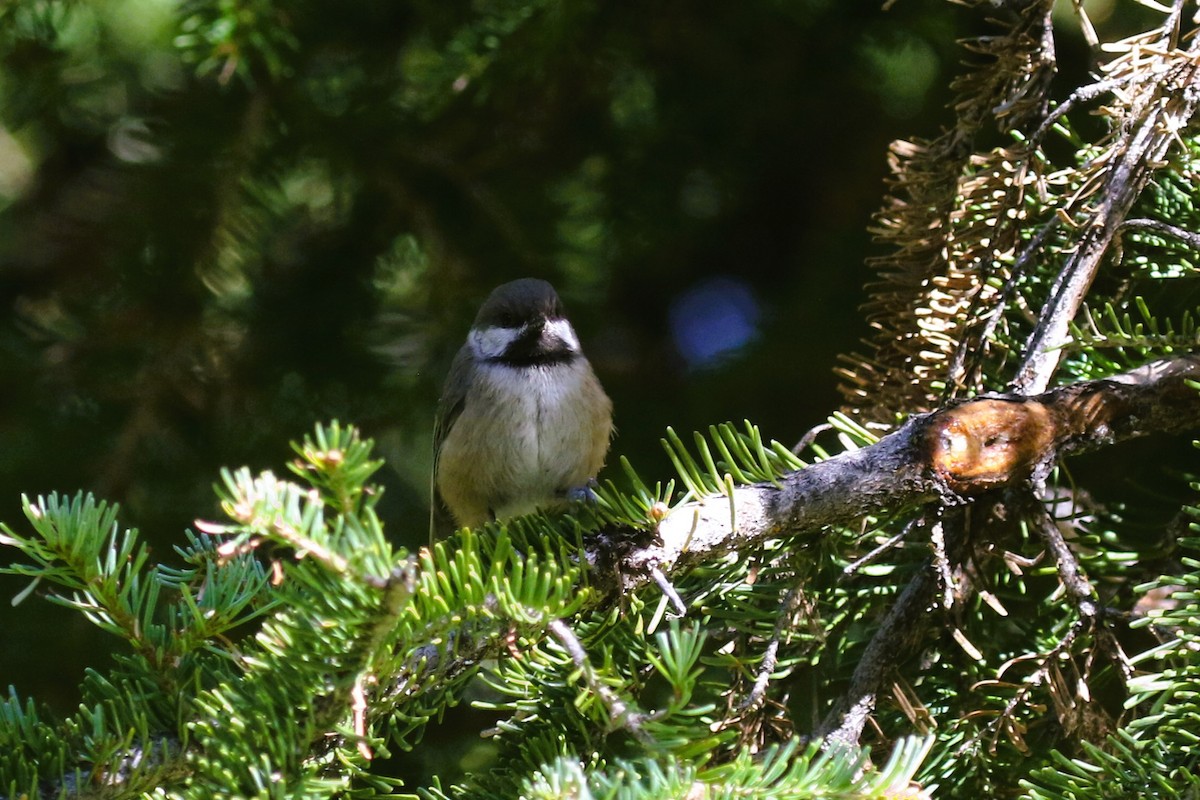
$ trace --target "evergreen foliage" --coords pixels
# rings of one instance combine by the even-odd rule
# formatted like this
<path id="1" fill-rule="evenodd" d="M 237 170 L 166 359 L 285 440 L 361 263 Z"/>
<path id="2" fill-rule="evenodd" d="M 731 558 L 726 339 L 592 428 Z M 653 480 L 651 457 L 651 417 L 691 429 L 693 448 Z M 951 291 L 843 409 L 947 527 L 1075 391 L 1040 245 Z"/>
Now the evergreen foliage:
<path id="1" fill-rule="evenodd" d="M 395 781 L 371 771 L 372 758 L 419 744 L 424 726 L 457 700 L 483 662 L 495 659 L 485 678 L 496 698 L 484 704 L 500 712 L 495 768 L 462 787 L 431 788 L 432 796 L 553 796 L 579 783 L 602 797 L 666 796 L 681 787 L 710 786 L 717 797 L 766 790 L 784 797 L 885 797 L 907 786 L 930 742 L 916 739 L 897 748 L 885 766 L 871 768 L 860 750 L 820 754 L 818 747 L 770 735 L 748 749 L 738 713 L 731 716 L 728 675 L 745 671 L 753 659 L 709 642 L 711 629 L 734 645 L 737 629 L 769 635 L 774 615 L 757 610 L 745 580 L 747 560 L 698 576 L 692 608 L 713 610 L 669 620 L 655 592 L 607 608 L 590 592 L 579 559 L 579 522 L 536 518 L 461 533 L 412 557 L 392 550 L 374 513 L 375 488 L 366 482 L 379 465 L 355 431 L 333 423 L 304 441 L 290 467 L 303 484 L 245 470 L 225 474 L 220 492 L 229 523 L 204 523 L 179 552 L 187 568 L 151 565 L 135 531 L 120 529 L 116 510 L 88 496 L 39 498 L 25 503 L 30 533 L 4 528 L 3 541 L 25 557 L 9 570 L 44 584 L 51 598 L 84 612 L 93 623 L 124 640 L 128 651 L 110 674 L 89 673 L 78 715 L 53 723 L 40 721 L 37 709 L 13 696 L 5 706 L 5 795 L 39 796 L 110 790 L 119 797 L 150 793 L 176 797 L 387 795 Z M 739 439 L 728 428 L 722 445 L 757 441 L 756 431 Z M 595 512 L 611 518 L 611 488 Z M 693 475 L 702 469 L 684 453 Z"/>
<path id="2" fill-rule="evenodd" d="M 86 672 L 78 710 L 61 716 L 12 690 L 0 707 L 0 793 L 5 797 L 462 797 L 599 798 L 1196 797 L 1200 787 L 1196 730 L 1200 585 L 1200 510 L 1142 498 L 1143 505 L 1095 495 L 1061 463 L 1049 475 L 985 497 L 890 510 L 843 529 L 779 531 L 766 541 L 681 573 L 664 564 L 634 592 L 614 593 L 596 542 L 632 548 L 696 499 L 727 498 L 736 529 L 735 486 L 779 483 L 790 472 L 874 442 L 906 416 L 987 391 L 1037 392 L 1051 384 L 1108 377 L 1161 356 L 1193 353 L 1198 133 L 1192 116 L 1200 96 L 1194 25 L 1182 2 L 1129 15 L 1141 32 L 1106 45 L 1098 83 L 1058 87 L 1050 1 L 995 5 L 992 34 L 971 44 L 976 60 L 956 84 L 955 122 L 937 139 L 895 145 L 893 196 L 877 222 L 887 252 L 871 308 L 877 330 L 867 355 L 846 362 L 846 409 L 795 450 L 766 438 L 753 423 L 716 425 L 690 439 L 669 428 L 662 444 L 676 475 L 655 482 L 622 457 L 623 475 L 565 516 L 523 516 L 408 551 L 387 535 L 379 512 L 381 460 L 355 427 L 330 422 L 297 443 L 289 474 L 226 469 L 216 490 L 224 520 L 197 522 L 170 559 L 157 563 L 139 531 L 121 527 L 119 508 L 86 493 L 25 498 L 25 523 L 0 526 L 0 542 L 14 557 L 1 571 L 30 581 L 16 600 L 48 599 L 79 614 L 120 644 L 112 668 Z M 307 203 L 334 217 L 362 210 L 315 203 L 303 187 L 348 191 L 326 162 L 309 162 L 287 128 L 264 126 L 262 103 L 315 104 L 338 116 L 379 100 L 370 69 L 401 69 L 409 78 L 392 102 L 401 136 L 444 123 L 468 86 L 479 104 L 513 91 L 542 66 L 537 47 L 593 20 L 592 6 L 541 2 L 482 3 L 466 25 L 438 5 L 415 4 L 433 23 L 395 66 L 362 62 L 356 70 L 300 68 L 313 17 L 258 1 L 183 4 L 172 46 L 200 80 L 246 90 L 242 133 L 228 141 L 230 157 L 255 162 L 264 138 L 285 141 L 261 169 L 279 180 L 230 191 L 232 211 L 214 221 L 196 276 L 221 301 L 206 311 L 236 321 L 256 299 L 246 284 L 268 264 L 260 244 L 289 216 L 280 210 Z M 916 651 L 892 653 L 867 726 L 841 744 L 836 710 L 893 610 L 931 575 L 936 591 L 923 604 Z M 494 719 L 481 755 L 424 784 L 407 783 L 393 766 L 464 700 Z M 609 254 L 584 234 L 606 196 L 593 185 L 605 169 L 587 161 L 563 182 L 559 257 L 579 288 L 602 273 Z M 454 261 L 446 231 L 435 225 L 387 242 L 371 280 L 384 287 L 384 311 L 403 316 L 428 298 L 402 287 L 433 260 Z M 30 3 L 3 11 L 12 41 L 68 42 L 74 3 Z M 618 69 L 611 83 L 614 116 L 634 141 L 651 138 L 645 76 Z M 13 110 L 51 125 L 44 98 L 26 87 L 6 87 Z M 1096 35 L 1080 3 L 1071 23 Z M 476 193 L 483 214 L 504 214 Z M 47 67 L 30 85 L 62 77 Z"/>

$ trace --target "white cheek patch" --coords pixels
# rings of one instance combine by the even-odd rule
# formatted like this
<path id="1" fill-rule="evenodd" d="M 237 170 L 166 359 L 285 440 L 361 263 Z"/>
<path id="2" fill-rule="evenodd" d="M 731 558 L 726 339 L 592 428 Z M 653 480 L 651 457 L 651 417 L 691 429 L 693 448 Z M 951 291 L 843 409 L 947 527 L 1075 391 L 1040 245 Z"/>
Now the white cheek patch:
<path id="1" fill-rule="evenodd" d="M 562 342 L 572 352 L 579 352 L 580 348 L 579 342 L 575 333 L 570 323 L 565 319 L 556 319 L 546 323 L 543 335 L 549 334 Z"/>
<path id="2" fill-rule="evenodd" d="M 501 357 L 509 346 L 516 340 L 520 333 L 519 329 L 496 327 L 488 327 L 480 329 L 471 329 L 469 336 L 469 341 L 474 355 L 480 359 L 495 359 Z"/>
<path id="3" fill-rule="evenodd" d="M 472 330 L 469 335 L 469 342 L 476 358 L 488 360 L 501 358 L 507 350 L 522 334 L 527 329 L 527 325 L 519 329 L 493 326 L 485 328 Z M 580 346 L 576 335 L 570 323 L 565 319 L 546 321 L 542 334 L 542 342 L 558 340 L 569 351 L 575 353 L 579 352 Z"/>

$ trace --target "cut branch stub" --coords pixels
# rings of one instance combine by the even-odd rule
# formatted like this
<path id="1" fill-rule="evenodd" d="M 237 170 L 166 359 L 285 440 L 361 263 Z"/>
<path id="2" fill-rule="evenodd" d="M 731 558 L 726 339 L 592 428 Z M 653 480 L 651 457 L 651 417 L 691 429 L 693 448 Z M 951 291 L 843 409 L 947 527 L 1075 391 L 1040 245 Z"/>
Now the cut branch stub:
<path id="1" fill-rule="evenodd" d="M 960 495 L 970 495 L 1030 477 L 1041 466 L 1045 464 L 1055 438 L 1055 415 L 1041 402 L 1029 398 L 985 397 L 957 405 L 929 417 L 927 436 L 931 468 L 948 487 Z"/>

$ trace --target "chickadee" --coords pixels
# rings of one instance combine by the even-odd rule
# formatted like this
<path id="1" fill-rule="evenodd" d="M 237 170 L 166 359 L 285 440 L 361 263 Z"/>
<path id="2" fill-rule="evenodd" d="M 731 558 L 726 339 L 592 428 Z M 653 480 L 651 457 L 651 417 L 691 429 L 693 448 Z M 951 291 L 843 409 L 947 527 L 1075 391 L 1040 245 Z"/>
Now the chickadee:
<path id="1" fill-rule="evenodd" d="M 481 307 L 465 342 L 452 363 L 439 404 L 434 443 L 435 453 L 434 490 L 459 526 L 477 527 L 488 520 L 509 517 L 563 504 L 574 491 L 583 489 L 602 467 L 613 431 L 612 405 L 583 354 L 576 335 L 551 284 L 537 279 L 521 279 L 496 287 Z"/>

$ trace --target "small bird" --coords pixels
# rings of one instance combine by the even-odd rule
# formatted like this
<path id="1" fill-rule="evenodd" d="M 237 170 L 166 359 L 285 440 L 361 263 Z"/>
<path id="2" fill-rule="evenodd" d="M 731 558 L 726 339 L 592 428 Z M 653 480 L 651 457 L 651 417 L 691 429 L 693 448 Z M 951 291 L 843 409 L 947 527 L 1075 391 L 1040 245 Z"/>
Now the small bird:
<path id="1" fill-rule="evenodd" d="M 612 405 L 587 360 L 555 290 L 547 281 L 525 278 L 496 287 L 481 307 L 465 342 L 453 361 L 439 403 L 434 442 L 434 507 L 436 512 L 439 498 L 459 526 L 477 527 L 485 522 L 560 506 L 587 486 L 603 465 L 613 432 Z"/>

